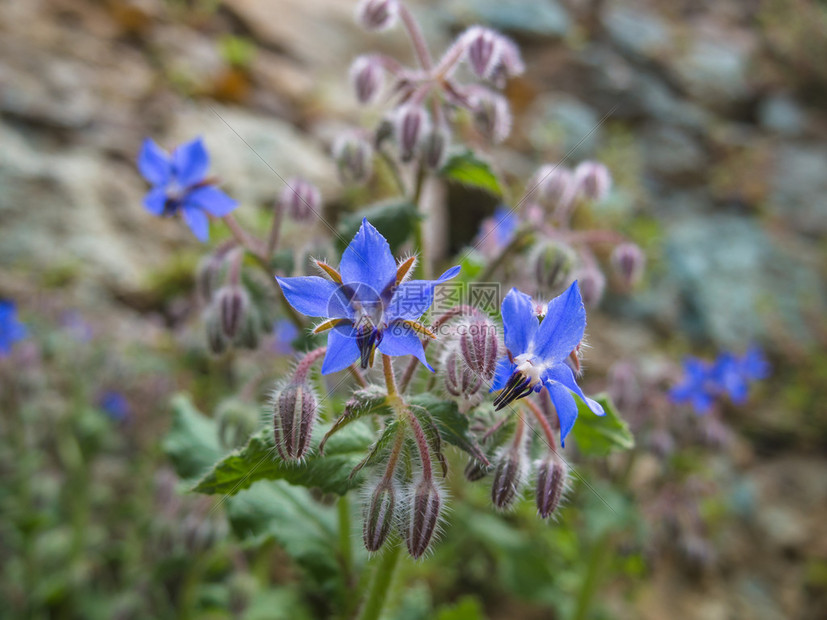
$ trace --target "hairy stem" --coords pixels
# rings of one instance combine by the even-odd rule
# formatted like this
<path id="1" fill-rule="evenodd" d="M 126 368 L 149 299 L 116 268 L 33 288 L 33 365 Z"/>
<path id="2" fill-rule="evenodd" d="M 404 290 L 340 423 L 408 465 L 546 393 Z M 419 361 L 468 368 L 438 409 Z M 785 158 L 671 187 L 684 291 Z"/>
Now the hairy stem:
<path id="1" fill-rule="evenodd" d="M 387 390 L 388 396 L 392 398 L 398 398 L 398 391 L 393 367 L 391 358 L 388 355 L 382 354 L 383 369 Z"/>
<path id="2" fill-rule="evenodd" d="M 351 374 L 356 381 L 362 388 L 366 388 L 368 385 L 368 383 L 361 371 L 356 365 L 357 364 L 353 364 L 347 368 Z"/>
<path id="3" fill-rule="evenodd" d="M 554 432 L 546 416 L 537 405 L 537 404 L 529 399 L 524 399 L 524 404 L 531 410 L 538 422 L 546 438 L 549 447 L 555 454 L 557 451 L 557 444 Z"/>
<path id="4" fill-rule="evenodd" d="M 408 412 L 409 422 L 412 429 L 419 453 L 422 464 L 423 472 L 423 479 L 427 481 L 432 480 L 432 472 L 431 455 L 426 436 L 422 427 L 415 415 L 409 410 Z"/>
<path id="5" fill-rule="evenodd" d="M 399 559 L 402 547 L 401 541 L 395 536 L 386 547 L 386 551 L 381 555 L 375 557 L 376 562 L 373 572 L 373 576 L 367 598 L 359 616 L 359 620 L 378 620 L 385 604 Z"/>
<path id="6" fill-rule="evenodd" d="M 350 503 L 347 495 L 343 495 L 338 499 L 337 506 L 339 544 L 340 560 L 342 568 L 343 580 L 348 590 L 353 587 L 353 553 L 351 537 L 351 526 Z"/>
<path id="7" fill-rule="evenodd" d="M 432 59 L 420 27 L 413 15 L 405 5 L 400 3 L 399 8 L 399 14 L 403 24 L 408 34 L 418 61 L 425 71 L 430 71 L 432 67 Z"/>
<path id="8" fill-rule="evenodd" d="M 270 262 L 278 246 L 278 244 L 284 212 L 284 206 L 280 200 L 277 200 L 274 210 L 273 218 L 270 229 L 266 249 L 266 258 L 268 262 Z"/>

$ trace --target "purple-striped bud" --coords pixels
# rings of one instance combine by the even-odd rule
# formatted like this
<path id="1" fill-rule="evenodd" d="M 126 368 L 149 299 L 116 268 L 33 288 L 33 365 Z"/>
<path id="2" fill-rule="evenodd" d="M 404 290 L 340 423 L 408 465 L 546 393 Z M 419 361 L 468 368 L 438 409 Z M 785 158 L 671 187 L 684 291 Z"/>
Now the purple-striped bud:
<path id="1" fill-rule="evenodd" d="M 499 87 L 503 86 L 504 79 L 521 75 L 525 72 L 525 66 L 518 47 L 511 39 L 500 35 L 499 39 L 500 49 L 499 61 L 491 76 L 491 80 L 495 82 Z"/>
<path id="2" fill-rule="evenodd" d="M 558 507 L 566 487 L 567 467 L 565 463 L 555 456 L 550 456 L 535 463 L 536 475 L 536 503 L 540 517 L 544 519 L 549 517 Z"/>
<path id="3" fill-rule="evenodd" d="M 354 132 L 349 132 L 339 136 L 333 144 L 332 153 L 337 164 L 340 180 L 345 184 L 360 184 L 366 182 L 372 173 L 373 161 L 373 148 L 369 143 Z"/>
<path id="4" fill-rule="evenodd" d="M 475 128 L 489 141 L 496 144 L 505 140 L 511 132 L 512 118 L 508 101 L 502 96 L 485 89 L 474 94 L 471 99 L 471 104 Z"/>
<path id="5" fill-rule="evenodd" d="M 275 392 L 272 398 L 274 414 L 274 437 L 276 447 L 282 459 L 287 460 L 297 460 L 302 458 L 309 448 L 317 410 L 317 401 L 314 392 L 306 382 L 291 383 L 282 389 Z"/>
<path id="6" fill-rule="evenodd" d="M 502 451 L 495 465 L 491 496 L 493 504 L 500 509 L 507 509 L 513 502 L 523 485 L 526 470 L 525 455 L 522 446 L 513 446 L 506 450 Z"/>
<path id="7" fill-rule="evenodd" d="M 377 552 L 385 542 L 394 522 L 394 513 L 396 505 L 396 491 L 392 482 L 382 480 L 376 487 L 370 497 L 365 509 L 363 528 L 363 539 L 366 549 L 371 552 Z"/>
<path id="8" fill-rule="evenodd" d="M 463 37 L 466 48 L 465 53 L 468 64 L 476 76 L 483 79 L 488 79 L 500 61 L 502 46 L 500 42 L 501 35 L 487 28 L 475 26 L 468 29 Z"/>
<path id="9" fill-rule="evenodd" d="M 613 268 L 622 281 L 625 286 L 630 287 L 638 283 L 642 277 L 645 265 L 645 256 L 639 246 L 633 243 L 622 243 L 614 248 L 610 259 Z"/>
<path id="10" fill-rule="evenodd" d="M 574 172 L 576 191 L 577 195 L 588 200 L 598 202 L 604 200 L 608 195 L 611 189 L 612 181 L 611 175 L 606 166 L 598 162 L 592 161 L 584 161 L 579 164 Z"/>
<path id="11" fill-rule="evenodd" d="M 491 469 L 483 463 L 476 459 L 472 458 L 465 467 L 464 474 L 466 479 L 471 482 L 475 482 L 487 476 Z"/>
<path id="12" fill-rule="evenodd" d="M 483 381 L 481 376 L 473 370 L 465 363 L 459 350 L 455 347 L 451 347 L 444 353 L 442 366 L 444 374 L 444 382 L 446 391 L 457 400 L 460 411 L 464 413 L 481 401 L 483 394 L 481 390 Z"/>
<path id="13" fill-rule="evenodd" d="M 447 153 L 449 141 L 449 133 L 444 127 L 434 127 L 424 136 L 421 147 L 422 159 L 427 167 L 432 170 L 439 170 L 443 165 L 445 161 Z"/>
<path id="14" fill-rule="evenodd" d="M 362 0 L 356 10 L 356 19 L 366 30 L 375 31 L 382 31 L 392 28 L 396 23 L 399 11 L 399 6 L 397 0 Z"/>
<path id="15" fill-rule="evenodd" d="M 497 327 L 487 316 L 464 321 L 456 328 L 459 335 L 459 350 L 465 363 L 476 374 L 486 381 L 491 381 L 495 375 L 499 343 L 499 339 Z"/>
<path id="16" fill-rule="evenodd" d="M 597 306 L 602 298 L 605 289 L 606 281 L 604 274 L 595 266 L 586 266 L 577 270 L 575 277 L 578 283 L 582 299 L 585 305 L 591 307 Z"/>
<path id="17" fill-rule="evenodd" d="M 356 58 L 351 65 L 349 73 L 351 82 L 358 101 L 362 104 L 367 104 L 375 102 L 379 95 L 384 85 L 385 73 L 381 61 L 378 57 L 371 55 L 364 55 Z"/>
<path id="18" fill-rule="evenodd" d="M 321 206 L 321 194 L 317 187 L 311 183 L 301 178 L 296 177 L 288 180 L 285 187 L 282 189 L 279 200 L 281 205 L 285 208 L 288 214 L 297 221 L 306 221 L 311 219 L 318 214 Z"/>
<path id="19" fill-rule="evenodd" d="M 240 333 L 245 323 L 250 306 L 249 296 L 243 288 L 237 285 L 228 285 L 223 287 L 217 292 L 215 302 L 218 312 L 222 332 L 228 341 L 234 341 Z"/>
<path id="20" fill-rule="evenodd" d="M 395 135 L 399 149 L 401 161 L 406 163 L 412 160 L 420 142 L 430 130 L 430 119 L 426 110 L 421 106 L 409 104 L 402 106 L 398 109 L 394 118 L 395 128 Z"/>
<path id="21" fill-rule="evenodd" d="M 215 293 L 222 265 L 222 261 L 214 255 L 208 255 L 200 260 L 196 270 L 196 288 L 199 296 L 205 304 L 209 304 L 212 300 Z"/>
<path id="22" fill-rule="evenodd" d="M 226 337 L 223 331 L 219 314 L 213 306 L 208 309 L 206 316 L 206 333 L 208 346 L 211 352 L 216 355 L 220 355 L 226 351 L 230 343 Z"/>
<path id="23" fill-rule="evenodd" d="M 434 484 L 432 480 L 423 478 L 420 482 L 413 487 L 411 495 L 410 514 L 409 522 L 405 532 L 406 545 L 410 555 L 415 559 L 420 558 L 427 551 L 438 525 L 442 501 L 439 489 Z"/>
<path id="24" fill-rule="evenodd" d="M 553 241 L 546 241 L 536 245 L 529 257 L 529 265 L 537 283 L 543 290 L 550 293 L 559 289 L 567 282 L 575 261 L 574 251 L 567 245 Z"/>
<path id="25" fill-rule="evenodd" d="M 575 190 L 574 172 L 561 164 L 547 164 L 540 167 L 534 175 L 529 183 L 527 191 L 534 191 L 537 200 L 546 206 L 553 208 L 567 205 L 573 198 Z"/>

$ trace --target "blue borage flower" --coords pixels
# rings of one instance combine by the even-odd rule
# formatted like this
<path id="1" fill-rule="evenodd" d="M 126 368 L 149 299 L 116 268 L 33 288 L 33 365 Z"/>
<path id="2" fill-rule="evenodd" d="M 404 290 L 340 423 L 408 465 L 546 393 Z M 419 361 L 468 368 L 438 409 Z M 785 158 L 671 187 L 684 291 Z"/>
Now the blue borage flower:
<path id="1" fill-rule="evenodd" d="M 573 427 L 579 411 L 572 394 L 579 396 L 596 415 L 605 415 L 600 403 L 586 397 L 576 382 L 574 374 L 566 360 L 581 342 L 585 331 L 586 313 L 576 281 L 563 293 L 549 302 L 541 322 L 530 297 L 514 288 L 504 298 L 501 309 L 504 329 L 504 340 L 508 355 L 500 360 L 491 391 L 502 390 L 493 403 L 498 410 L 518 399 L 546 388 L 556 408 L 560 423 L 561 445 Z"/>
<path id="2" fill-rule="evenodd" d="M 705 414 L 710 410 L 720 390 L 718 382 L 713 378 L 712 365 L 706 361 L 691 357 L 686 357 L 683 362 L 684 374 L 682 381 L 671 389 L 669 393 L 670 400 L 677 404 L 690 403 L 697 414 Z"/>
<path id="3" fill-rule="evenodd" d="M 315 262 L 329 279 L 317 276 L 276 278 L 289 304 L 303 315 L 328 319 L 315 328 L 314 333 L 329 331 L 326 354 L 322 367 L 323 375 L 343 370 L 359 359 L 363 369 L 371 365 L 376 349 L 388 356 L 413 355 L 433 372 L 425 357 L 420 335 L 436 337 L 417 320 L 432 306 L 435 285 L 451 279 L 459 273 L 459 265 L 449 269 L 435 281 L 407 280 L 415 261 L 413 256 L 397 264 L 386 239 L 364 218 L 361 227 L 342 255 L 339 271 L 321 261 Z"/>
<path id="4" fill-rule="evenodd" d="M 0 300 L 0 357 L 4 357 L 10 354 L 14 343 L 26 337 L 27 331 L 25 327 L 17 318 L 17 308 L 13 301 Z"/>
<path id="5" fill-rule="evenodd" d="M 146 138 L 138 158 L 138 166 L 142 175 L 154 187 L 145 195 L 143 203 L 152 214 L 159 216 L 172 216 L 179 212 L 196 237 L 204 243 L 209 239 L 209 215 L 220 217 L 227 215 L 238 206 L 235 201 L 214 186 L 214 180 L 207 178 L 209 155 L 200 137 L 174 149 L 170 155 L 150 139 Z"/>
<path id="6" fill-rule="evenodd" d="M 122 393 L 110 390 L 103 393 L 100 397 L 98 403 L 101 409 L 114 421 L 119 422 L 124 420 L 130 416 L 131 408 L 127 399 Z"/>

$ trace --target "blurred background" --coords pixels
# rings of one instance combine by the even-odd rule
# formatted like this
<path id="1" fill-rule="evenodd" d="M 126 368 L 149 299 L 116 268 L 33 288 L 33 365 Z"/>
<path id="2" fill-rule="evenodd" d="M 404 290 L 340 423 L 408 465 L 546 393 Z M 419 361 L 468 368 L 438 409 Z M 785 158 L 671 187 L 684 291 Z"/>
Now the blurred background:
<path id="1" fill-rule="evenodd" d="M 808 0 L 639 0 L 423 0 L 409 2 L 434 50 L 443 50 L 462 29 L 476 22 L 501 30 L 520 43 L 528 71 L 506 89 L 516 117 L 512 137 L 491 155 L 504 175 L 519 186 L 541 163 L 599 158 L 615 176 L 615 190 L 594 217 L 620 228 L 644 248 L 650 261 L 644 285 L 626 297 L 610 290 L 589 317 L 588 390 L 605 389 L 619 361 L 640 368 L 760 344 L 774 369 L 743 407 L 724 410 L 726 442 L 705 428 L 709 445 L 641 452 L 619 485 L 609 463 L 587 463 L 583 471 L 612 509 L 587 489 L 575 489 L 559 528 L 534 519 L 531 506 L 505 516 L 495 514 L 482 494 L 462 490 L 435 555 L 402 571 L 410 589 L 395 600 L 393 618 L 579 618 L 578 596 L 595 598 L 587 618 L 821 618 L 827 606 L 827 302 L 827 4 Z M 285 178 L 301 173 L 321 188 L 329 221 L 336 222 L 354 197 L 338 181 L 328 146 L 339 129 L 379 117 L 358 107 L 346 79 L 351 59 L 375 48 L 408 59 L 408 42 L 401 36 L 367 34 L 354 24 L 352 0 L 0 0 L 0 298 L 14 300 L 29 333 L 0 364 L 0 588 L 3 618 L 325 618 L 335 598 L 274 535 L 245 540 L 208 498 L 185 494 L 170 464 L 170 396 L 185 389 L 209 413 L 235 386 L 225 363 L 206 355 L 192 275 L 204 249 L 178 221 L 152 218 L 140 204 L 146 188 L 134 159 L 145 135 L 168 148 L 201 134 L 226 191 L 242 203 L 238 218 L 254 229 L 262 223 Z M 449 206 L 434 230 L 443 258 L 463 248 L 497 204 L 471 191 L 451 188 Z M 284 338 L 277 333 L 243 367 L 287 368 Z M 583 585 L 583 566 L 604 562 L 600 583 Z M 325 229 L 291 230 L 303 244 Z M 645 430 L 645 409 L 629 422 Z"/>

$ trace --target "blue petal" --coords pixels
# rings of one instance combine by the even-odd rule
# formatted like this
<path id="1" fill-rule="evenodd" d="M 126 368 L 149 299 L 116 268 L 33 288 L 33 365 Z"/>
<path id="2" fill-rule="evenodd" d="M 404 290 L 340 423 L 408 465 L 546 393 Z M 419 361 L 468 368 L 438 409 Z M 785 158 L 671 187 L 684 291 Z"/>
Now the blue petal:
<path id="1" fill-rule="evenodd" d="M 172 164 L 169 155 L 164 151 L 152 140 L 148 138 L 144 140 L 137 162 L 139 170 L 143 177 L 149 182 L 154 185 L 161 185 L 165 184 L 169 181 L 172 171 Z"/>
<path id="2" fill-rule="evenodd" d="M 511 376 L 516 368 L 516 365 L 510 361 L 507 356 L 500 359 L 497 364 L 496 369 L 491 388 L 490 388 L 489 392 L 497 391 L 504 388 L 508 380 Z"/>
<path id="3" fill-rule="evenodd" d="M 172 160 L 177 181 L 181 187 L 188 187 L 197 184 L 204 180 L 209 166 L 209 155 L 204 144 L 202 139 L 199 137 L 176 148 L 172 155 Z"/>
<path id="4" fill-rule="evenodd" d="M 185 206 L 182 210 L 184 220 L 199 241 L 206 242 L 209 238 L 209 220 L 207 214 L 203 211 L 197 208 L 190 206 Z"/>
<path id="5" fill-rule="evenodd" d="M 577 384 L 572 370 L 566 364 L 562 363 L 554 366 L 547 370 L 545 374 L 544 379 L 558 382 L 582 399 L 593 413 L 599 416 L 606 415 L 603 407 L 596 401 L 585 396 L 581 389 Z"/>
<path id="6" fill-rule="evenodd" d="M 147 210 L 154 215 L 159 216 L 164 213 L 167 198 L 166 189 L 162 186 L 160 187 L 156 187 L 151 190 L 144 196 L 143 203 Z"/>
<path id="7" fill-rule="evenodd" d="M 461 266 L 455 266 L 442 274 L 436 281 L 416 280 L 405 282 L 396 289 L 387 309 L 388 321 L 397 319 L 416 320 L 420 317 L 430 308 L 433 303 L 435 287 L 457 276 L 460 270 Z"/>
<path id="8" fill-rule="evenodd" d="M 367 285 L 374 289 L 377 293 L 381 293 L 396 277 L 397 266 L 387 241 L 367 220 L 363 219 L 362 225 L 354 238 L 343 253 L 340 265 L 340 271 L 344 283 L 348 284 L 359 283 Z"/>
<path id="9" fill-rule="evenodd" d="M 383 331 L 383 336 L 378 348 L 381 353 L 391 356 L 398 356 L 413 355 L 427 368 L 434 373 L 433 367 L 428 362 L 420 339 L 416 332 L 408 326 L 401 323 L 392 323 Z"/>
<path id="10" fill-rule="evenodd" d="M 324 361 L 322 365 L 321 371 L 323 375 L 334 373 L 342 370 L 355 363 L 360 357 L 360 352 L 355 338 L 355 334 L 351 328 L 345 329 L 335 328 L 330 331 L 327 342 L 327 349 Z"/>
<path id="11" fill-rule="evenodd" d="M 238 203 L 220 190 L 212 186 L 203 186 L 195 189 L 188 193 L 185 199 L 185 203 L 194 205 L 212 215 L 218 217 L 222 217 L 228 214 L 238 206 Z"/>
<path id="12" fill-rule="evenodd" d="M 538 329 L 539 321 L 534 312 L 534 307 L 530 297 L 513 287 L 503 300 L 501 310 L 503 322 L 505 346 L 511 353 L 515 357 L 526 352 Z"/>
<path id="13" fill-rule="evenodd" d="M 535 349 L 534 353 L 547 362 L 552 363 L 561 361 L 567 357 L 582 340 L 584 334 L 586 322 L 586 313 L 576 281 L 567 290 L 549 302 L 546 314 L 540 325 L 535 342 Z"/>
<path id="14" fill-rule="evenodd" d="M 565 447 L 565 439 L 573 427 L 577 418 L 578 412 L 576 403 L 570 391 L 563 385 L 554 381 L 548 381 L 545 385 L 548 390 L 556 410 L 560 426 L 561 442 L 561 446 Z"/>
<path id="15" fill-rule="evenodd" d="M 339 318 L 352 318 L 352 310 L 343 297 L 340 285 L 318 276 L 276 278 L 284 296 L 293 308 L 304 315 L 312 317 Z"/>

